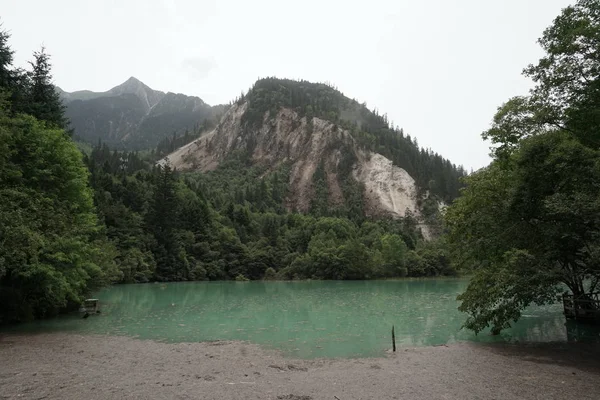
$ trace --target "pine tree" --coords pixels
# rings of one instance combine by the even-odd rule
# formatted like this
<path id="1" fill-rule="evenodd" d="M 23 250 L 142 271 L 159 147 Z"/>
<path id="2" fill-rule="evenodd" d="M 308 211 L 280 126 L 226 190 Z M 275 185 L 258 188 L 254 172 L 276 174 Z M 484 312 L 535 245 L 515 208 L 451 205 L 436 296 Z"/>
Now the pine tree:
<path id="1" fill-rule="evenodd" d="M 179 241 L 175 230 L 177 225 L 177 211 L 179 208 L 176 191 L 176 180 L 174 170 L 168 165 L 156 169 L 156 184 L 153 198 L 148 216 L 148 228 L 153 234 L 157 245 L 154 251 L 154 255 L 157 262 L 157 277 L 161 280 L 181 280 L 187 278 L 187 271 L 183 268 L 186 261 L 181 258 L 181 244 Z"/>
<path id="2" fill-rule="evenodd" d="M 10 91 L 14 82 L 14 72 L 12 69 L 13 56 L 14 52 L 7 43 L 11 35 L 6 31 L 0 29 L 0 88 Z"/>
<path id="3" fill-rule="evenodd" d="M 65 108 L 55 87 L 52 82 L 50 57 L 46 52 L 43 46 L 40 51 L 34 52 L 34 60 L 29 62 L 31 66 L 32 70 L 28 72 L 29 79 L 28 96 L 28 105 L 25 111 L 29 114 L 52 125 L 63 129 L 67 127 L 68 121 L 64 115 Z"/>
<path id="4" fill-rule="evenodd" d="M 27 84 L 27 77 L 23 70 L 18 68 L 16 69 L 12 67 L 13 57 L 14 52 L 10 47 L 8 43 L 10 35 L 7 31 L 0 30 L 0 92 L 5 92 L 6 99 L 10 101 L 6 108 L 12 114 L 25 112 L 24 107 L 26 100 L 25 96 Z"/>

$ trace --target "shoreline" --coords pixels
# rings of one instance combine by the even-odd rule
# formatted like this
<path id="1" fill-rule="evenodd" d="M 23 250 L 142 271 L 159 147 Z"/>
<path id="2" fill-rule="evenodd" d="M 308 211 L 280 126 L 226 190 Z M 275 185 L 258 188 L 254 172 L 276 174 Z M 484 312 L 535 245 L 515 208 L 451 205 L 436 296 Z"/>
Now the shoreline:
<path id="1" fill-rule="evenodd" d="M 69 333 L 49 333 L 21 334 L 6 333 L 0 335 L 0 397 L 27 399 L 146 399 L 150 398 L 211 399 L 279 399 L 300 400 L 323 399 L 465 399 L 565 399 L 577 394 L 578 399 L 596 399 L 600 389 L 600 345 L 588 343 L 536 344 L 489 344 L 460 342 L 442 346 L 399 348 L 396 353 L 388 352 L 384 357 L 370 358 L 298 359 L 284 356 L 281 352 L 246 342 L 167 343 L 126 337 Z"/>

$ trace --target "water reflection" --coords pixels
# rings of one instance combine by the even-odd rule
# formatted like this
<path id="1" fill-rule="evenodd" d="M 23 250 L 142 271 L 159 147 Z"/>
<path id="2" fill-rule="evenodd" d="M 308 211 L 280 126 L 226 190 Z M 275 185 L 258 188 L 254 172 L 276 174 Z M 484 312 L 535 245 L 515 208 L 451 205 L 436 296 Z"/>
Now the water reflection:
<path id="1" fill-rule="evenodd" d="M 99 293 L 103 314 L 84 320 L 75 315 L 18 327 L 17 329 L 32 331 L 65 330 L 124 335 L 172 342 L 218 340 L 246 340 L 280 349 L 295 357 L 350 357 L 380 355 L 390 347 L 390 326 L 395 325 L 397 344 L 401 346 L 423 346 L 444 344 L 462 340 L 527 342 L 589 340 L 599 340 L 598 330 L 565 323 L 559 306 L 531 308 L 514 327 L 494 337 L 485 332 L 477 336 L 460 329 L 465 316 L 457 311 L 456 295 L 466 287 L 466 281 L 451 279 L 427 280 L 331 282 L 227 282 L 126 285 L 113 286 Z"/>

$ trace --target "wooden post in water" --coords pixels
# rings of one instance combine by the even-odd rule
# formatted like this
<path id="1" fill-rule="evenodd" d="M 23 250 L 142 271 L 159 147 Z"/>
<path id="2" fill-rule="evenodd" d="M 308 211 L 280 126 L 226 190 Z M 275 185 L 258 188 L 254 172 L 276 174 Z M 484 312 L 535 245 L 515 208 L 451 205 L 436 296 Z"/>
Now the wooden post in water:
<path id="1" fill-rule="evenodd" d="M 392 331 L 392 340 L 393 348 L 393 352 L 396 352 L 396 348 L 395 335 L 395 331 L 394 326 L 393 324 Z"/>

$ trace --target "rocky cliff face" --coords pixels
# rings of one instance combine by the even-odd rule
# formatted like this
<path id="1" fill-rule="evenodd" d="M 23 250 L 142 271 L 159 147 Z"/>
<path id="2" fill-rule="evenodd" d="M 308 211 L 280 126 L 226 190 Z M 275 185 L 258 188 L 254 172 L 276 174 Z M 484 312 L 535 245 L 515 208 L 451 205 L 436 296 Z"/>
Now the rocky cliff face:
<path id="1" fill-rule="evenodd" d="M 177 150 L 162 160 L 163 164 L 168 163 L 180 170 L 206 172 L 214 169 L 235 150 L 249 150 L 253 162 L 275 169 L 283 163 L 288 163 L 291 167 L 289 182 L 290 191 L 285 204 L 291 210 L 308 211 L 314 194 L 313 177 L 320 164 L 324 167 L 329 196 L 329 203 L 333 205 L 344 203 L 342 183 L 338 175 L 342 163 L 351 160 L 351 178 L 359 183 L 364 190 L 365 212 L 368 216 L 383 216 L 403 217 L 409 212 L 419 218 L 418 189 L 414 179 L 403 169 L 393 165 L 392 161 L 379 154 L 359 148 L 351 134 L 336 124 L 319 118 L 302 117 L 289 108 L 282 108 L 273 115 L 265 113 L 262 123 L 250 129 L 242 120 L 248 108 L 248 102 L 231 106 L 215 128 L 193 142 Z M 429 231 L 425 225 L 422 232 L 429 237 Z"/>
<path id="2" fill-rule="evenodd" d="M 154 90 L 132 76 L 124 83 L 104 92 L 79 91 L 70 93 L 57 89 L 67 108 L 65 112 L 78 139 L 95 144 L 99 139 L 113 147 L 129 149 L 146 149 L 155 147 L 161 139 L 176 132 L 181 133 L 187 129 L 192 130 L 206 119 L 212 119 L 221 108 L 210 106 L 197 97 Z"/>

